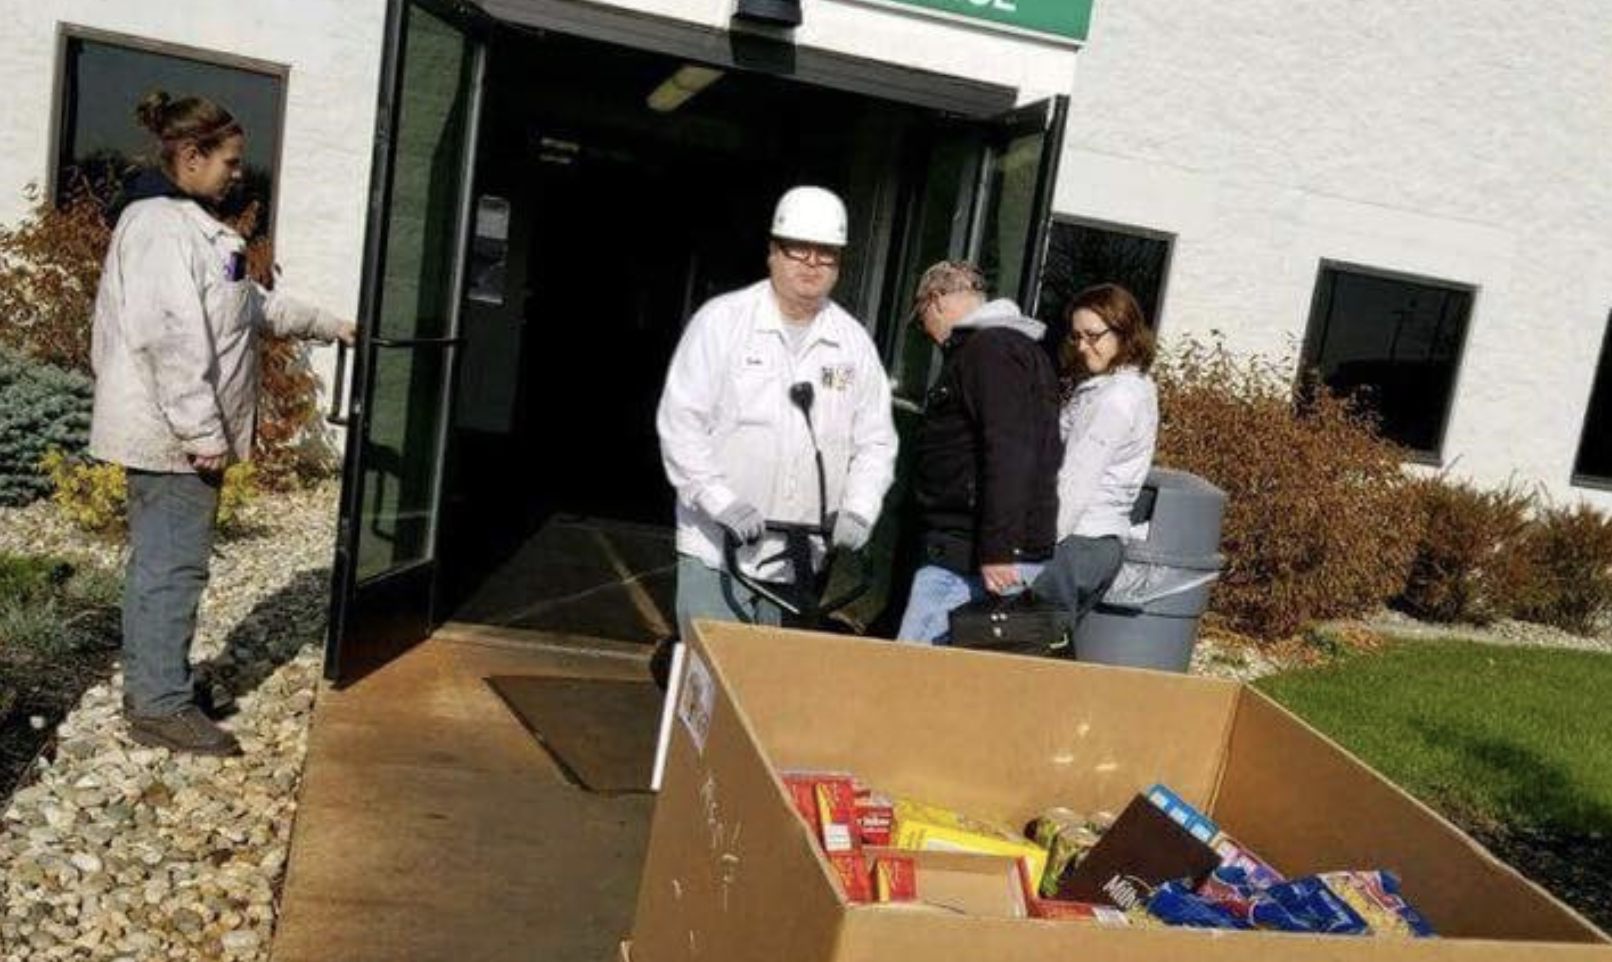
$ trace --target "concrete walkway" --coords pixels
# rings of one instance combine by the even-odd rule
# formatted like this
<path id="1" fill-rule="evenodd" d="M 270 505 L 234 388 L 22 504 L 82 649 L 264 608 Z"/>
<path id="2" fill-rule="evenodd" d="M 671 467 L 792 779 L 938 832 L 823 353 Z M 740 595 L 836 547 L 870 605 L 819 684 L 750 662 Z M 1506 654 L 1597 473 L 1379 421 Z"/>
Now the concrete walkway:
<path id="1" fill-rule="evenodd" d="M 617 958 L 618 943 L 629 930 L 653 798 L 647 795 L 598 796 L 569 785 L 548 755 L 484 681 L 492 675 L 534 675 L 621 679 L 646 677 L 643 648 L 570 644 L 564 636 L 526 636 L 514 644 L 482 631 L 449 632 L 436 637 L 347 690 L 322 690 L 315 711 L 273 958 L 279 962 L 532 960 L 598 962 Z"/>

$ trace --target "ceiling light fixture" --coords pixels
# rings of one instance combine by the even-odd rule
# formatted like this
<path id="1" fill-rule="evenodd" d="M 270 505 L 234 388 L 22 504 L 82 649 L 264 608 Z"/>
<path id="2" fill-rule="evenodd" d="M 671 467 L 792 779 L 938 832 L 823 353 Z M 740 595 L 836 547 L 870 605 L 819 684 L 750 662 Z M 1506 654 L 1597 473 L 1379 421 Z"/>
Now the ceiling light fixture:
<path id="1" fill-rule="evenodd" d="M 646 103 L 652 109 L 661 113 L 670 113 L 723 76 L 723 71 L 709 67 L 685 64 L 649 94 Z"/>

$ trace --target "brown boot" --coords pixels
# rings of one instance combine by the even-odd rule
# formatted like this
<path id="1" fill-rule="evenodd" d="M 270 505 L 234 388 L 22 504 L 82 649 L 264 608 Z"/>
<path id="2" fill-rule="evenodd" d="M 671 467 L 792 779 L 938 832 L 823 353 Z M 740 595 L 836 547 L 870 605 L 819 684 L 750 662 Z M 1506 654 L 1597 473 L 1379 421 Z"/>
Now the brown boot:
<path id="1" fill-rule="evenodd" d="M 131 739 L 142 745 L 167 748 L 173 751 L 204 755 L 227 756 L 241 754 L 241 748 L 236 738 L 213 722 L 196 705 L 187 705 L 176 712 L 162 716 L 126 714 Z"/>

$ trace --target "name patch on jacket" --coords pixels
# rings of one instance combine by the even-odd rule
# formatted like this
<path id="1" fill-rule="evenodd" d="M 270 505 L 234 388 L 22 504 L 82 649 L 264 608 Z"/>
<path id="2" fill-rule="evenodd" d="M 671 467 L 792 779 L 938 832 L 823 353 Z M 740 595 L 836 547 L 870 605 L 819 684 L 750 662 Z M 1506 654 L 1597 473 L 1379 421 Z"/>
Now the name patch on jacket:
<path id="1" fill-rule="evenodd" d="M 245 275 L 245 260 L 244 253 L 240 251 L 232 251 L 224 258 L 223 267 L 223 273 L 226 281 L 233 282 L 241 280 Z"/>
<path id="2" fill-rule="evenodd" d="M 821 368 L 820 384 L 825 390 L 843 391 L 849 389 L 854 381 L 854 366 L 850 364 L 826 365 Z"/>

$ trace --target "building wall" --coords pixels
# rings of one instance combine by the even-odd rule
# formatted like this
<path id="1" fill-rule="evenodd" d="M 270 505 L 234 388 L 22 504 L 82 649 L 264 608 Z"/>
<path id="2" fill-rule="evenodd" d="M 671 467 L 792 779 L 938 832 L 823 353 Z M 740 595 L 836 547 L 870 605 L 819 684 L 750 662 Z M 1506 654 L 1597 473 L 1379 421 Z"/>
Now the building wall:
<path id="1" fill-rule="evenodd" d="M 1237 351 L 1296 356 L 1307 324 L 1319 263 L 1324 257 L 1478 287 L 1443 452 L 1450 473 L 1485 483 L 1539 483 L 1558 501 L 1584 499 L 1612 508 L 1612 494 L 1571 487 L 1570 477 L 1612 294 L 1612 7 L 1598 0 L 1521 7 L 1503 0 L 1372 0 L 1349 4 L 1256 0 L 1217 4 L 1127 0 L 1097 4 L 1088 46 L 1080 53 L 1056 208 L 1079 216 L 1167 231 L 1176 238 L 1161 320 L 1165 337 L 1218 330 Z"/>
<path id="2" fill-rule="evenodd" d="M 1560 500 L 1583 497 L 1612 508 L 1612 494 L 1571 487 L 1570 474 L 1612 295 L 1612 183 L 1604 151 L 1612 141 L 1612 4 L 1577 0 L 1523 10 L 1504 0 L 1370 0 L 1348 5 L 1257 0 L 1207 6 L 1152 0 L 1099 1 L 1084 50 L 849 0 L 813 0 L 797 39 L 802 44 L 973 78 L 1019 89 L 1021 102 L 1071 92 L 1071 113 L 1055 207 L 1059 213 L 1168 232 L 1175 240 L 1161 320 L 1168 338 L 1219 330 L 1236 350 L 1296 358 L 1308 319 L 1319 264 L 1324 258 L 1471 285 L 1478 289 L 1443 449 L 1443 463 L 1453 474 L 1486 483 L 1538 483 Z M 121 0 L 1 0 L 0 78 L 11 106 L 0 116 L 0 223 L 11 223 L 26 210 L 20 188 L 47 176 L 61 22 L 288 64 L 287 110 L 278 195 L 278 246 L 288 288 L 340 312 L 356 309 L 384 0 L 309 0 L 244 6 L 196 0 L 135 5 Z M 614 5 L 716 27 L 729 25 L 734 0 L 603 0 Z M 332 351 L 315 360 L 328 373 Z"/>
<path id="3" fill-rule="evenodd" d="M 277 196 L 277 254 L 287 291 L 350 317 L 357 307 L 385 9 L 384 0 L 307 0 L 251 4 L 223 3 L 212 0 L 164 0 L 160 3 L 131 3 L 126 0 L 0 0 L 0 89 L 5 90 L 6 108 L 0 112 L 0 224 L 14 224 L 28 209 L 22 191 L 28 183 L 45 184 L 54 160 L 53 128 L 54 90 L 60 71 L 60 24 L 70 24 L 287 65 L 286 106 Z M 335 349 L 317 350 L 313 364 L 328 382 Z M 130 111 L 143 91 L 130 91 Z"/>

